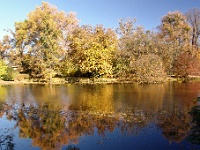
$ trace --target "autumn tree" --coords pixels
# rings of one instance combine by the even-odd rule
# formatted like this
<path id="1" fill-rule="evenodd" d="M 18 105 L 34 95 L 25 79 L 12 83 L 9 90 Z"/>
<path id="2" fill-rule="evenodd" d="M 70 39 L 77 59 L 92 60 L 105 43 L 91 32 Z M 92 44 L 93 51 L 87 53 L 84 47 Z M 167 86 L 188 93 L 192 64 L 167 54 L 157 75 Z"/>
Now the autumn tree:
<path id="1" fill-rule="evenodd" d="M 77 71 L 79 70 L 80 74 L 84 76 L 91 77 L 108 76 L 112 75 L 112 57 L 113 57 L 117 47 L 117 38 L 115 33 L 112 29 L 108 28 L 108 29 L 104 28 L 102 25 L 98 25 L 95 27 L 91 27 L 93 26 L 86 25 L 75 29 L 72 35 L 68 37 L 69 45 L 70 48 L 67 61 L 71 60 L 74 65 L 76 65 Z"/>
<path id="2" fill-rule="evenodd" d="M 157 55 L 153 54 L 149 54 L 147 55 L 143 55 L 137 60 L 136 60 L 132 66 L 134 67 L 135 73 L 137 78 L 137 82 L 142 83 L 160 83 L 165 81 L 166 79 L 166 75 L 164 69 L 162 59 Z"/>
<path id="3" fill-rule="evenodd" d="M 192 56 L 190 53 L 186 52 L 181 54 L 177 57 L 177 59 L 174 64 L 174 73 L 178 76 L 184 79 L 185 80 L 190 75 L 196 75 L 196 76 L 200 75 L 200 71 L 199 58 L 198 60 L 197 56 Z"/>
<path id="4" fill-rule="evenodd" d="M 188 23 L 187 22 L 186 17 L 180 12 L 176 11 L 174 12 L 170 12 L 162 18 L 161 22 L 162 21 L 160 26 L 158 27 L 160 31 L 160 38 L 162 41 L 164 46 L 166 47 L 162 53 L 163 54 L 161 54 L 165 64 L 166 64 L 166 69 L 168 72 L 168 74 L 172 74 L 173 72 L 173 66 L 174 62 L 177 58 L 178 55 L 183 52 L 185 46 L 189 46 L 188 45 L 190 38 L 190 27 Z"/>
<path id="5" fill-rule="evenodd" d="M 194 46 L 198 46 L 198 41 L 200 34 L 200 9 L 198 8 L 193 8 L 191 9 L 185 14 L 187 18 L 187 20 L 191 26 L 192 30 L 192 45 Z"/>
<path id="6" fill-rule="evenodd" d="M 4 58 L 8 57 L 9 53 L 8 55 L 10 48 L 11 50 L 11 42 L 10 44 L 11 40 L 10 38 L 7 34 L 6 37 L 5 35 L 1 41 L 0 39 L 0 59 L 4 59 Z"/>
<path id="7" fill-rule="evenodd" d="M 141 55 L 151 53 L 156 53 L 155 40 L 155 35 L 156 35 L 153 31 L 147 30 L 145 30 L 142 26 L 138 26 L 134 27 L 134 22 L 135 24 L 136 20 L 126 20 L 122 19 L 119 23 L 119 29 L 118 27 L 117 32 L 119 35 L 119 44 L 120 50 L 126 51 L 129 55 L 133 55 L 135 59 L 139 58 Z"/>
<path id="8" fill-rule="evenodd" d="M 14 34 L 16 50 L 15 52 L 15 56 L 20 59 L 19 65 L 22 67 L 23 71 L 30 73 L 34 77 L 43 77 L 54 72 L 55 74 L 59 72 L 59 62 L 63 57 L 66 53 L 67 44 L 65 41 L 68 35 L 74 28 L 77 25 L 78 21 L 75 14 L 71 12 L 67 14 L 65 12 L 59 11 L 56 7 L 49 4 L 44 1 L 41 6 L 36 7 L 36 9 L 28 14 L 27 20 L 20 22 L 16 22 L 15 27 L 15 34 Z"/>
<path id="9" fill-rule="evenodd" d="M 115 63 L 115 71 L 117 76 L 129 76 L 134 73 L 134 68 L 132 68 L 131 64 L 133 64 L 135 60 L 136 61 L 143 55 L 153 54 L 157 54 L 158 53 L 156 35 L 154 32 L 149 30 L 145 31 L 143 27 L 140 26 L 134 27 L 134 22 L 135 24 L 136 20 L 128 20 L 122 19 L 119 23 L 119 27 L 117 30 L 117 32 L 119 36 L 119 50 L 116 56 Z"/>

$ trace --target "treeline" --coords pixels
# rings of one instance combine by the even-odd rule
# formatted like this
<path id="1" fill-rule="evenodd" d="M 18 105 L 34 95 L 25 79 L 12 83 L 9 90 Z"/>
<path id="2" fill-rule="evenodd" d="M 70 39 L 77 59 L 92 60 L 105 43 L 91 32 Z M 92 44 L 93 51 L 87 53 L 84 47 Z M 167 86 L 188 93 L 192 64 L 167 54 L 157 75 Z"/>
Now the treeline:
<path id="1" fill-rule="evenodd" d="M 8 67 L 3 62 L 7 61 L 9 66 L 17 66 L 19 72 L 28 74 L 33 78 L 42 78 L 49 81 L 54 76 L 63 77 L 113 77 L 123 79 L 131 79 L 140 83 L 148 83 L 163 82 L 169 74 L 170 77 L 173 75 L 186 78 L 189 75 L 200 75 L 200 70 L 199 43 L 198 43 L 200 32 L 200 9 L 194 8 L 183 14 L 179 11 L 171 12 L 162 17 L 161 22 L 156 31 L 145 30 L 143 27 L 134 25 L 137 20 L 127 20 L 123 19 L 119 22 L 119 26 L 116 30 L 109 28 L 104 28 L 103 25 L 96 25 L 95 27 L 88 25 L 80 25 L 75 13 L 73 12 L 66 13 L 47 3 L 43 2 L 41 6 L 36 7 L 36 9 L 29 13 L 27 17 L 24 21 L 15 23 L 15 31 L 9 31 L 11 36 L 5 35 L 0 42 L 0 58 L 1 56 L 0 70 L 9 71 Z M 5 76 L 5 73 L 0 77 Z"/>

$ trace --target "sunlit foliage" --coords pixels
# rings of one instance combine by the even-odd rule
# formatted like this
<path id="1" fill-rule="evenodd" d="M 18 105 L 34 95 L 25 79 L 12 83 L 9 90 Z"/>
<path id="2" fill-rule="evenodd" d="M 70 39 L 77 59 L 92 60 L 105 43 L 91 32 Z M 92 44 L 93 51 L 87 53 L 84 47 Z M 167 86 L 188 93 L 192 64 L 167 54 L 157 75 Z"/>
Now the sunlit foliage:
<path id="1" fill-rule="evenodd" d="M 0 41 L 0 59 L 3 59 L 7 57 L 10 49 L 11 49 L 11 45 L 9 36 L 5 35 L 7 36 L 4 36 L 2 41 Z"/>
<path id="2" fill-rule="evenodd" d="M 30 73 L 31 76 L 36 77 L 44 77 L 49 71 L 52 75 L 55 71 L 59 72 L 59 62 L 63 57 L 66 53 L 66 49 L 67 45 L 65 40 L 67 36 L 74 28 L 77 25 L 78 21 L 75 14 L 71 12 L 67 14 L 65 12 L 59 11 L 56 7 L 49 4 L 44 1 L 41 6 L 36 7 L 36 9 L 28 14 L 27 19 L 22 22 L 16 22 L 15 27 L 15 34 L 14 34 L 16 50 L 15 51 L 15 55 L 19 61 L 19 65 L 22 67 L 23 71 Z"/>
<path id="3" fill-rule="evenodd" d="M 181 77 L 186 78 L 190 75 L 196 75 L 196 76 L 200 75 L 200 66 L 199 59 L 195 56 L 192 57 L 192 55 L 188 53 L 184 53 L 178 56 L 176 62 L 175 60 L 174 68 L 174 72 L 177 76 Z"/>
<path id="4" fill-rule="evenodd" d="M 174 61 L 177 59 L 178 55 L 184 52 L 184 47 L 188 46 L 190 39 L 190 31 L 191 29 L 189 25 L 186 20 L 186 17 L 180 12 L 176 11 L 174 12 L 170 12 L 165 16 L 162 19 L 161 25 L 159 27 L 160 33 L 160 37 L 163 41 L 164 44 L 163 45 L 165 50 L 162 53 L 162 57 L 166 66 L 166 70 L 170 75 L 173 74 L 173 69 Z"/>
<path id="5" fill-rule="evenodd" d="M 112 58 L 114 55 L 116 51 L 117 45 L 116 40 L 117 42 L 117 38 L 115 32 L 111 29 L 105 29 L 102 25 L 98 25 L 95 27 L 87 26 L 83 26 L 75 29 L 73 33 L 68 39 L 70 43 L 69 45 L 70 49 L 69 54 L 69 60 L 71 59 L 74 65 L 78 67 L 78 69 L 82 75 L 84 75 L 88 77 L 111 76 L 112 74 Z"/>
<path id="6" fill-rule="evenodd" d="M 141 83 L 157 83 L 165 81 L 166 77 L 166 73 L 165 75 L 163 64 L 161 58 L 159 56 L 152 54 L 148 54 L 150 55 L 142 55 L 138 60 L 134 62 L 133 66 L 134 66 L 138 82 Z"/>
<path id="7" fill-rule="evenodd" d="M 5 36 L 0 42 L 0 58 L 9 61 L 9 65 L 17 66 L 18 72 L 29 74 L 31 78 L 39 80 L 51 82 L 53 77 L 84 77 L 95 78 L 103 77 L 116 78 L 120 80 L 128 80 L 135 82 L 136 77 L 140 83 L 151 83 L 164 81 L 165 75 L 187 76 L 197 74 L 198 72 L 186 71 L 185 66 L 189 67 L 192 62 L 192 66 L 198 66 L 199 57 L 199 49 L 198 45 L 199 33 L 199 9 L 195 8 L 190 10 L 184 15 L 178 11 L 170 12 L 161 18 L 161 23 L 156 30 L 146 30 L 141 26 L 135 26 L 136 19 L 120 19 L 119 26 L 116 30 L 110 28 L 106 28 L 101 25 L 92 26 L 90 25 L 80 25 L 75 13 L 73 12 L 66 13 L 57 9 L 56 7 L 46 2 L 42 2 L 42 5 L 37 7 L 27 15 L 27 18 L 23 21 L 15 23 L 15 31 L 10 30 L 13 37 Z M 158 57 L 158 61 L 142 60 L 144 56 Z M 149 79 L 143 82 L 139 76 L 140 73 L 148 75 Z M 187 52 L 188 59 L 180 60 Z M 165 69 L 157 69 L 157 62 Z M 142 68 L 148 72 L 140 72 Z M 155 75 L 149 75 L 149 70 Z M 140 66 L 145 62 L 146 65 Z M 189 61 L 193 59 L 196 61 Z"/>

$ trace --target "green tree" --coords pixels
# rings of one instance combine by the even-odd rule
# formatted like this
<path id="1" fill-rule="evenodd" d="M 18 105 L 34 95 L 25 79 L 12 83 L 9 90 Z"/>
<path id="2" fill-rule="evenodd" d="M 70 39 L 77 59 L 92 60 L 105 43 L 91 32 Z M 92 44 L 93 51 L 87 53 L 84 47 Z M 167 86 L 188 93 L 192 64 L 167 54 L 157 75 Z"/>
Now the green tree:
<path id="1" fill-rule="evenodd" d="M 0 74 L 1 78 L 4 74 L 6 74 L 8 66 L 6 65 L 5 64 L 1 59 L 0 64 Z"/>
<path id="2" fill-rule="evenodd" d="M 0 77 L 3 81 L 4 80 L 8 81 L 13 80 L 13 74 L 12 76 L 13 71 L 12 68 L 11 68 L 7 65 L 5 64 L 3 60 L 0 60 Z"/>

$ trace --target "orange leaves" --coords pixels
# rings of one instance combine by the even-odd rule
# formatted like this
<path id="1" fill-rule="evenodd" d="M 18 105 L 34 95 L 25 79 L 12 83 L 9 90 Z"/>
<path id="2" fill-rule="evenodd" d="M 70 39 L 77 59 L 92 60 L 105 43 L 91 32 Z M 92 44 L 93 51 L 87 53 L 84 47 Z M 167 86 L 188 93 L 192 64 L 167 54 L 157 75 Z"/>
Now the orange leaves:
<path id="1" fill-rule="evenodd" d="M 193 56 L 189 53 L 184 53 L 180 55 L 179 55 L 176 62 L 175 63 L 175 74 L 180 77 L 184 77 L 185 78 L 189 76 L 187 75 L 200 75 L 200 67 L 198 58 L 195 56 Z"/>

